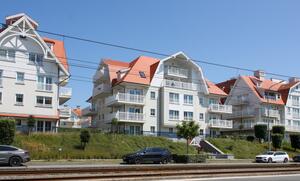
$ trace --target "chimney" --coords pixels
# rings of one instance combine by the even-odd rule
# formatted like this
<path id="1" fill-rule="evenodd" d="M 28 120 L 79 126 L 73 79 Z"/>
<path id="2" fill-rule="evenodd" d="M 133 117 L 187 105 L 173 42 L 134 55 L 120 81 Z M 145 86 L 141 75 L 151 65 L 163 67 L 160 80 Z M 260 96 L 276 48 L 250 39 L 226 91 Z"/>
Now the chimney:
<path id="1" fill-rule="evenodd" d="M 290 77 L 289 79 L 289 83 L 293 83 L 299 81 L 300 79 L 296 77 Z"/>
<path id="2" fill-rule="evenodd" d="M 262 82 L 265 78 L 265 72 L 262 70 L 257 70 L 255 71 L 254 72 L 254 76 L 260 80 L 262 80 Z"/>

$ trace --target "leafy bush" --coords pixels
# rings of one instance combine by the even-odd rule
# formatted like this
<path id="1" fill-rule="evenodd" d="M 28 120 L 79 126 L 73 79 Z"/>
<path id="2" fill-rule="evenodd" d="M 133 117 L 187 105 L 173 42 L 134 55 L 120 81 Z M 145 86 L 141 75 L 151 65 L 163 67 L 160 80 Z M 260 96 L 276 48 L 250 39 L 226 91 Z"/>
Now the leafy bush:
<path id="1" fill-rule="evenodd" d="M 280 134 L 284 135 L 285 133 L 285 127 L 283 126 L 273 126 L 272 129 L 272 133 L 275 134 Z"/>
<path id="2" fill-rule="evenodd" d="M 80 134 L 80 137 L 82 148 L 85 149 L 86 145 L 89 141 L 91 136 L 89 131 L 87 130 L 82 130 Z"/>
<path id="3" fill-rule="evenodd" d="M 300 149 L 300 134 L 291 134 L 290 137 L 291 147 L 295 149 L 296 152 L 296 149 Z"/>
<path id="4" fill-rule="evenodd" d="M 3 119 L 1 120 L 0 121 L 0 144 L 2 144 L 9 145 L 13 143 L 15 135 L 15 121 L 11 119 Z"/>
<path id="5" fill-rule="evenodd" d="M 173 155 L 173 159 L 175 163 L 204 163 L 206 162 L 206 158 L 207 156 L 203 154 L 185 154 L 183 155 Z"/>
<path id="6" fill-rule="evenodd" d="M 246 140 L 252 142 L 255 140 L 255 137 L 251 135 L 250 135 L 246 137 Z"/>
<path id="7" fill-rule="evenodd" d="M 281 148 L 282 144 L 283 136 L 282 134 L 272 134 L 272 144 L 275 149 L 275 150 Z"/>
<path id="8" fill-rule="evenodd" d="M 254 127 L 255 137 L 259 139 L 260 142 L 266 138 L 267 134 L 267 125 L 263 124 L 261 125 L 255 125 Z"/>

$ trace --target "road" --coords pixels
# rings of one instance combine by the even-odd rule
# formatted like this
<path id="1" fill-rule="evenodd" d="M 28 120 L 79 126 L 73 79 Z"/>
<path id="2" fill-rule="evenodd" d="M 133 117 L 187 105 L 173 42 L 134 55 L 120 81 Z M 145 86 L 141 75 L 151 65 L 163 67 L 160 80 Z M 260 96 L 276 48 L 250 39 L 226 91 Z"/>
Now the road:
<path id="1" fill-rule="evenodd" d="M 246 176 L 232 177 L 228 177 L 210 178 L 201 178 L 183 179 L 171 179 L 161 180 L 164 181 L 203 181 L 299 181 L 300 179 L 300 174 L 295 174 L 291 175 L 282 175 L 258 176 Z"/>

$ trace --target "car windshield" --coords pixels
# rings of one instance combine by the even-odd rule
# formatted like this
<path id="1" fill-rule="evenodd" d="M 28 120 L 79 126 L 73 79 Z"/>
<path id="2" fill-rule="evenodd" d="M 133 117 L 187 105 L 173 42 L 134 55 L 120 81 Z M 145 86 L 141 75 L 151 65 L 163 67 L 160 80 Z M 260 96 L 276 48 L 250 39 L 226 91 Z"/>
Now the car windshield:
<path id="1" fill-rule="evenodd" d="M 266 151 L 268 152 L 264 152 L 263 155 L 273 155 L 275 153 L 271 151 Z"/>
<path id="2" fill-rule="evenodd" d="M 142 153 L 147 151 L 149 149 L 147 148 L 140 150 L 135 153 Z"/>

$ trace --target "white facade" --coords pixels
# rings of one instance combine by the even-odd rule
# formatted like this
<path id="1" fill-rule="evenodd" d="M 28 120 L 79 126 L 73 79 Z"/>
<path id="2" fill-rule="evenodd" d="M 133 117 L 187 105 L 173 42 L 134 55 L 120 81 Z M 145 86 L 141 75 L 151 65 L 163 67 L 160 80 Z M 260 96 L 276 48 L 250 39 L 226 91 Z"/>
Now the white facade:
<path id="1" fill-rule="evenodd" d="M 0 117 L 14 117 L 17 121 L 17 129 L 24 131 L 27 125 L 26 120 L 31 114 L 37 121 L 35 130 L 40 131 L 56 131 L 60 114 L 58 106 L 70 98 L 71 90 L 61 87 L 67 83 L 60 81 L 69 76 L 69 72 L 60 62 L 53 52 L 51 46 L 47 45 L 45 41 L 41 38 L 35 30 L 36 23 L 26 15 L 22 14 L 15 16 L 7 17 L 8 25 L 0 34 Z M 9 21 L 11 17 L 13 21 Z"/>
<path id="2" fill-rule="evenodd" d="M 176 136 L 176 125 L 183 121 L 190 121 L 194 120 L 200 127 L 199 134 L 219 134 L 219 130 L 232 128 L 232 121 L 224 119 L 224 115 L 232 113 L 231 106 L 220 105 L 220 98 L 224 97 L 227 95 L 210 94 L 207 82 L 204 78 L 201 68 L 190 60 L 184 53 L 180 52 L 160 61 L 156 69 L 150 84 L 143 84 L 131 82 L 122 82 L 116 85 L 112 85 L 110 81 L 110 75 L 108 66 L 103 62 L 100 63 L 99 69 L 95 74 L 94 79 L 95 83 L 92 97 L 89 101 L 92 106 L 85 109 L 83 114 L 92 115 L 92 120 L 97 127 L 104 131 L 108 131 L 112 128 L 111 121 L 113 118 L 117 118 L 119 122 L 119 131 L 131 134 L 144 134 L 168 136 Z M 130 68 L 120 69 L 120 80 Z"/>

